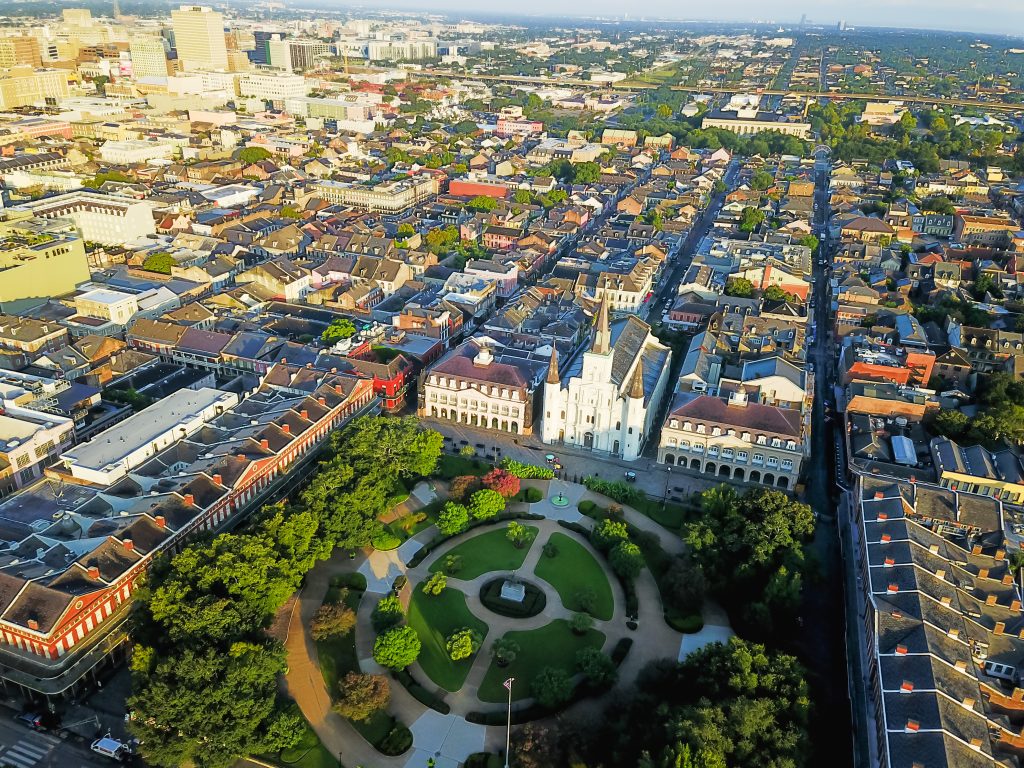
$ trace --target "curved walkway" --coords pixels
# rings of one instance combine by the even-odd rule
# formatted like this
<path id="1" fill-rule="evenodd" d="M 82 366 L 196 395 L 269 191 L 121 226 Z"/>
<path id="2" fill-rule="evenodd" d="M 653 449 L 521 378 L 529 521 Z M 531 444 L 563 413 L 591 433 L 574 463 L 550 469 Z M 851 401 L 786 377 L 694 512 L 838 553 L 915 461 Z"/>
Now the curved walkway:
<path id="1" fill-rule="evenodd" d="M 443 715 L 422 705 L 401 684 L 392 684 L 389 712 L 413 731 L 413 749 L 400 757 L 381 756 L 346 720 L 331 710 L 331 697 L 321 675 L 316 645 L 308 634 L 308 622 L 322 603 L 334 576 L 357 570 L 367 577 L 366 597 L 361 601 L 355 632 L 356 647 L 361 668 L 367 672 L 382 672 L 371 657 L 375 636 L 370 621 L 376 595 L 386 594 L 398 575 L 406 574 L 409 580 L 402 597 L 407 603 L 409 590 L 426 576 L 427 566 L 463 538 L 457 537 L 437 548 L 424 562 L 411 569 L 406 564 L 420 548 L 437 534 L 433 526 L 412 537 L 396 550 L 385 552 L 369 550 L 351 559 L 340 550 L 310 571 L 292 611 L 286 645 L 289 666 L 282 685 L 303 712 L 327 750 L 338 756 L 350 768 L 421 768 L 433 757 L 436 768 L 456 768 L 472 752 L 504 750 L 505 729 L 468 723 L 459 713 L 487 709 L 475 696 L 489 665 L 489 654 L 482 648 L 462 689 L 445 697 L 454 714 Z M 684 636 L 664 623 L 660 593 L 652 575 L 646 568 L 635 582 L 640 618 L 640 629 L 634 633 L 625 628 L 624 597 L 618 579 L 608 578 L 616 601 L 612 620 L 594 623 L 606 636 L 605 651 L 624 636 L 635 640 L 620 669 L 619 683 L 609 696 L 630 686 L 638 671 L 651 660 L 681 656 L 684 637 L 696 639 L 698 635 Z M 576 484 L 559 481 L 525 481 L 524 486 L 540 487 L 545 496 L 539 503 L 510 505 L 511 510 L 540 514 L 548 519 L 529 522 L 539 529 L 538 536 L 522 567 L 532 573 L 549 533 L 557 531 L 573 538 L 594 552 L 587 539 L 558 525 L 556 521 L 576 522 L 589 529 L 595 522 L 579 513 L 577 503 L 586 498 L 604 506 L 609 500 Z M 509 629 L 523 630 L 571 615 L 553 589 L 540 579 L 533 580 L 547 593 L 548 603 L 543 612 L 532 619 L 506 619 L 490 612 L 479 603 L 479 584 L 495 575 L 494 571 L 457 585 L 465 590 L 469 609 L 491 627 L 490 637 L 497 638 Z M 625 520 L 640 530 L 655 534 L 666 551 L 677 555 L 685 550 L 680 538 L 630 506 L 622 505 Z M 728 622 L 720 608 L 712 604 L 704 607 L 705 624 L 728 633 Z M 589 698 L 572 705 L 569 712 L 597 716 L 604 699 Z M 418 682 L 433 685 L 417 664 L 412 671 Z M 569 504 L 556 507 L 549 498 L 561 493 Z"/>

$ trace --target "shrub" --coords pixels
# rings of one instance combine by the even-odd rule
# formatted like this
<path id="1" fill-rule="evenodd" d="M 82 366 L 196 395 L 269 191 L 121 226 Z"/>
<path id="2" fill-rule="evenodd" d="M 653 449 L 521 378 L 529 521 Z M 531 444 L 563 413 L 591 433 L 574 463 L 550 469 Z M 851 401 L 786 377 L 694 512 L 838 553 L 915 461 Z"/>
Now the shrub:
<path id="1" fill-rule="evenodd" d="M 543 494 L 539 489 L 530 487 L 526 490 L 525 499 L 527 503 L 537 503 L 543 499 Z"/>
<path id="2" fill-rule="evenodd" d="M 644 493 L 634 486 L 621 481 L 608 481 L 592 476 L 584 479 L 583 484 L 590 490 L 608 497 L 619 503 L 634 506 L 644 500 Z"/>
<path id="3" fill-rule="evenodd" d="M 622 540 L 612 549 L 609 555 L 609 563 L 616 574 L 625 579 L 635 579 L 642 570 L 645 564 L 642 552 L 638 546 L 626 540 Z"/>
<path id="4" fill-rule="evenodd" d="M 417 682 L 407 670 L 400 670 L 392 672 L 393 677 L 399 681 L 413 697 L 422 704 L 443 714 L 449 714 L 451 710 L 450 706 L 441 698 Z"/>
<path id="5" fill-rule="evenodd" d="M 453 633 L 447 638 L 446 647 L 450 658 L 454 661 L 458 661 L 467 658 L 478 651 L 482 642 L 482 636 L 477 632 L 468 628 L 463 628 Z"/>
<path id="6" fill-rule="evenodd" d="M 437 527 L 441 533 L 450 536 L 459 533 L 465 529 L 469 521 L 469 512 L 465 506 L 452 502 L 447 502 L 442 509 L 438 516 L 437 523 Z"/>
<path id="7" fill-rule="evenodd" d="M 551 468 L 528 464 L 515 460 L 510 457 L 505 457 L 501 463 L 501 467 L 511 474 L 521 479 L 554 479 L 554 472 Z"/>
<path id="8" fill-rule="evenodd" d="M 373 650 L 373 658 L 379 665 L 391 669 L 403 669 L 415 662 L 421 649 L 421 643 L 415 630 L 407 626 L 391 628 L 377 637 Z"/>
<path id="9" fill-rule="evenodd" d="M 331 582 L 332 586 L 342 587 L 357 591 L 365 591 L 367 585 L 366 578 L 363 574 L 356 572 L 352 572 L 336 575 Z"/>
<path id="10" fill-rule="evenodd" d="M 380 633 L 395 627 L 403 621 L 405 613 L 399 598 L 393 594 L 384 597 L 378 602 L 371 615 L 371 622 L 376 632 Z"/>
<path id="11" fill-rule="evenodd" d="M 597 507 L 596 503 L 589 499 L 585 499 L 580 501 L 577 505 L 578 510 L 584 515 L 588 515 L 594 511 Z"/>
<path id="12" fill-rule="evenodd" d="M 334 705 L 334 710 L 347 719 L 360 721 L 368 719 L 375 713 L 387 707 L 390 699 L 390 683 L 386 677 L 355 672 L 348 672 L 340 683 L 340 697 Z"/>
<path id="13" fill-rule="evenodd" d="M 695 613 L 678 618 L 674 618 L 668 622 L 672 628 L 685 634 L 693 634 L 700 631 L 704 625 L 703 616 L 699 613 Z"/>
<path id="14" fill-rule="evenodd" d="M 591 540 L 594 546 L 599 550 L 606 553 L 615 547 L 619 542 L 628 540 L 628 530 L 625 523 L 609 519 L 603 519 L 594 528 L 591 534 Z"/>
<path id="15" fill-rule="evenodd" d="M 597 599 L 596 592 L 591 588 L 587 587 L 576 591 L 574 595 L 574 603 L 581 611 L 589 614 L 593 614 L 596 604 Z"/>
<path id="16" fill-rule="evenodd" d="M 530 542 L 536 534 L 536 530 L 527 527 L 517 522 L 513 521 L 508 523 L 506 538 L 512 543 L 515 548 L 520 549 Z"/>
<path id="17" fill-rule="evenodd" d="M 512 497 L 519 493 L 520 489 L 520 478 L 504 469 L 498 467 L 487 473 L 481 480 L 483 487 L 494 491 L 498 493 L 503 497 L 507 499 Z"/>
<path id="18" fill-rule="evenodd" d="M 506 506 L 505 498 L 496 491 L 485 488 L 476 492 L 471 496 L 468 508 L 469 513 L 474 519 L 481 520 L 491 519 L 504 510 Z"/>
<path id="19" fill-rule="evenodd" d="M 462 501 L 481 488 L 481 478 L 471 475 L 461 475 L 452 480 L 450 486 L 450 494 L 451 498 L 457 501 Z"/>
<path id="20" fill-rule="evenodd" d="M 487 581 L 481 589 L 479 595 L 480 600 L 484 607 L 491 611 L 500 615 L 512 618 L 527 618 L 539 614 L 544 608 L 546 604 L 546 597 L 543 591 L 533 584 L 523 581 L 527 592 L 522 602 L 512 602 L 501 597 L 501 590 L 506 578 L 501 577 Z"/>
<path id="21" fill-rule="evenodd" d="M 380 743 L 376 748 L 383 754 L 389 756 L 397 756 L 402 754 L 409 750 L 413 742 L 413 737 L 411 732 L 406 726 L 396 725 Z"/>
<path id="22" fill-rule="evenodd" d="M 578 635 L 582 635 L 592 628 L 595 620 L 587 613 L 578 612 L 573 614 L 569 622 L 572 632 Z"/>
<path id="23" fill-rule="evenodd" d="M 520 650 L 519 644 L 515 641 L 506 637 L 502 637 L 495 641 L 491 648 L 491 654 L 499 666 L 504 666 L 515 660 Z"/>
<path id="24" fill-rule="evenodd" d="M 466 457 L 474 457 L 476 454 L 475 447 L 467 445 L 462 447 L 459 451 L 459 455 Z"/>
<path id="25" fill-rule="evenodd" d="M 403 542 L 396 536 L 387 530 L 383 530 L 372 537 L 371 542 L 371 546 L 375 549 L 381 551 L 388 551 L 396 549 Z"/>
<path id="26" fill-rule="evenodd" d="M 564 704 L 572 697 L 573 685 L 569 675 L 562 669 L 550 667 L 545 667 L 537 674 L 531 685 L 531 693 L 540 705 L 552 709 Z"/>
<path id="27" fill-rule="evenodd" d="M 663 599 L 667 606 L 681 613 L 687 614 L 699 611 L 704 601 L 707 585 L 702 569 L 688 558 L 673 558 L 660 579 L 660 586 Z"/>
<path id="28" fill-rule="evenodd" d="M 424 594 L 435 596 L 441 594 L 447 586 L 447 578 L 444 573 L 438 572 L 431 575 L 421 586 L 421 588 Z"/>
<path id="29" fill-rule="evenodd" d="M 617 674 L 615 662 L 608 656 L 596 648 L 588 647 L 579 650 L 576 655 L 576 666 L 591 687 L 599 689 L 610 688 L 616 682 Z"/>
<path id="30" fill-rule="evenodd" d="M 322 605 L 317 611 L 310 623 L 310 631 L 312 638 L 316 641 L 321 641 L 333 636 L 348 634 L 356 624 L 356 613 L 344 603 L 345 598 L 344 594 L 337 603 Z"/>
<path id="31" fill-rule="evenodd" d="M 444 571 L 448 574 L 456 574 L 461 570 L 463 563 L 462 557 L 459 555 L 450 555 L 445 556 L 444 565 Z"/>
<path id="32" fill-rule="evenodd" d="M 550 541 L 545 543 L 543 547 L 543 555 L 549 558 L 555 558 L 559 553 L 558 545 Z"/>
<path id="33" fill-rule="evenodd" d="M 613 662 L 618 666 L 624 661 L 633 643 L 632 638 L 624 637 L 619 640 L 614 647 L 610 655 Z"/>

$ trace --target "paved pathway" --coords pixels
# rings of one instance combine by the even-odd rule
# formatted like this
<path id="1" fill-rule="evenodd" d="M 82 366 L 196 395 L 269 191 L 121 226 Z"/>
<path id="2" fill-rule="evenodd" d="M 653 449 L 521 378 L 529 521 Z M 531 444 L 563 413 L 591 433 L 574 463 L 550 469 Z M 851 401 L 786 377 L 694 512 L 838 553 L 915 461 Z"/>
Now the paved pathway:
<path id="1" fill-rule="evenodd" d="M 367 672 L 382 672 L 371 657 L 374 634 L 370 618 L 378 597 L 390 591 L 397 575 L 406 574 L 409 582 L 402 595 L 406 603 L 411 589 L 426 577 L 429 565 L 462 540 L 461 536 L 444 543 L 413 569 L 406 565 L 423 544 L 438 535 L 431 526 L 390 552 L 368 551 L 351 558 L 340 550 L 309 573 L 288 623 L 288 670 L 282 685 L 304 713 L 325 747 L 351 768 L 422 768 L 433 757 L 437 768 L 454 768 L 474 752 L 504 750 L 505 728 L 470 724 L 462 717 L 470 711 L 489 709 L 477 700 L 476 693 L 490 663 L 489 644 L 478 653 L 462 690 L 445 696 L 453 712 L 445 716 L 420 704 L 401 684 L 392 684 L 389 712 L 413 731 L 414 743 L 411 751 L 397 758 L 382 757 L 349 723 L 331 710 L 331 698 L 320 672 L 316 646 L 307 632 L 308 622 L 322 603 L 334 576 L 356 570 L 367 577 L 367 591 L 359 607 L 355 637 L 360 667 Z M 606 636 L 604 651 L 609 652 L 620 638 L 629 636 L 635 641 L 620 669 L 620 681 L 610 696 L 629 687 L 639 670 L 650 661 L 667 657 L 682 657 L 685 648 L 717 633 L 731 632 L 723 612 L 715 605 L 704 606 L 705 630 L 693 636 L 684 636 L 665 624 L 659 591 L 652 575 L 645 569 L 636 581 L 640 626 L 636 633 L 627 630 L 622 588 L 614 577 L 609 577 L 615 599 L 615 611 L 611 620 L 594 622 Z M 595 522 L 578 511 L 577 503 L 585 498 L 606 506 L 610 500 L 573 483 L 555 480 L 523 482 L 542 490 L 544 497 L 539 503 L 511 505 L 511 510 L 541 514 L 547 519 L 529 522 L 540 530 L 520 571 L 532 573 L 548 538 L 555 530 L 575 539 L 597 556 L 586 538 L 557 524 L 559 520 L 578 523 L 589 529 Z M 479 586 L 496 575 L 493 571 L 472 580 L 458 581 L 471 611 L 489 624 L 488 640 L 492 642 L 507 631 L 536 628 L 571 615 L 552 587 L 536 577 L 530 581 L 545 590 L 548 601 L 543 613 L 529 619 L 509 619 L 495 615 L 479 603 Z M 668 553 L 681 553 L 685 548 L 679 537 L 631 507 L 622 504 L 624 519 L 638 529 L 655 534 Z M 598 717 L 604 700 L 590 698 L 573 705 L 569 712 Z M 407 504 L 417 509 L 433 498 L 433 489 L 416 488 Z M 432 683 L 416 664 L 411 673 L 428 688 Z M 556 506 L 550 499 L 560 495 L 569 503 Z"/>

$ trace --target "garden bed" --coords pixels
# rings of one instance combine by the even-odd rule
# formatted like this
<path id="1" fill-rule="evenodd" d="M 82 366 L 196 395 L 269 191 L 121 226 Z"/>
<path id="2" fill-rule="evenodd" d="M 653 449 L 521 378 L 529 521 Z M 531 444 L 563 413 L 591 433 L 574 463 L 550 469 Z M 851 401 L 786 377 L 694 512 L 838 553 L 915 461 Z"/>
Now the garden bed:
<path id="1" fill-rule="evenodd" d="M 528 618 L 536 615 L 543 611 L 546 605 L 546 597 L 543 591 L 535 585 L 528 582 L 520 581 L 525 587 L 526 593 L 523 601 L 519 603 L 507 600 L 501 597 L 501 589 L 506 580 L 503 576 L 484 583 L 480 591 L 480 601 L 487 609 L 499 615 L 511 618 Z"/>

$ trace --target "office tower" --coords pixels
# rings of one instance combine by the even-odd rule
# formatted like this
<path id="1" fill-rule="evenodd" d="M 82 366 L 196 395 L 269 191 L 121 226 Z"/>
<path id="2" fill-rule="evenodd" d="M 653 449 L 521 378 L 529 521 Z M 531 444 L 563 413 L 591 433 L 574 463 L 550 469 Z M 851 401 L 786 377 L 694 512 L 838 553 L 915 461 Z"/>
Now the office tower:
<path id="1" fill-rule="evenodd" d="M 162 39 L 155 36 L 136 36 L 130 40 L 130 51 L 134 76 L 136 79 L 148 77 L 166 77 L 168 73 L 166 50 Z"/>
<path id="2" fill-rule="evenodd" d="M 21 64 L 25 64 L 37 68 L 41 66 L 41 49 L 38 41 L 35 37 L 21 36 L 0 37 L 0 67 L 7 68 Z"/>
<path id="3" fill-rule="evenodd" d="M 182 6 L 177 10 L 172 12 L 172 22 L 174 30 L 178 57 L 184 70 L 226 70 L 228 66 L 227 52 L 222 15 L 205 6 Z"/>

